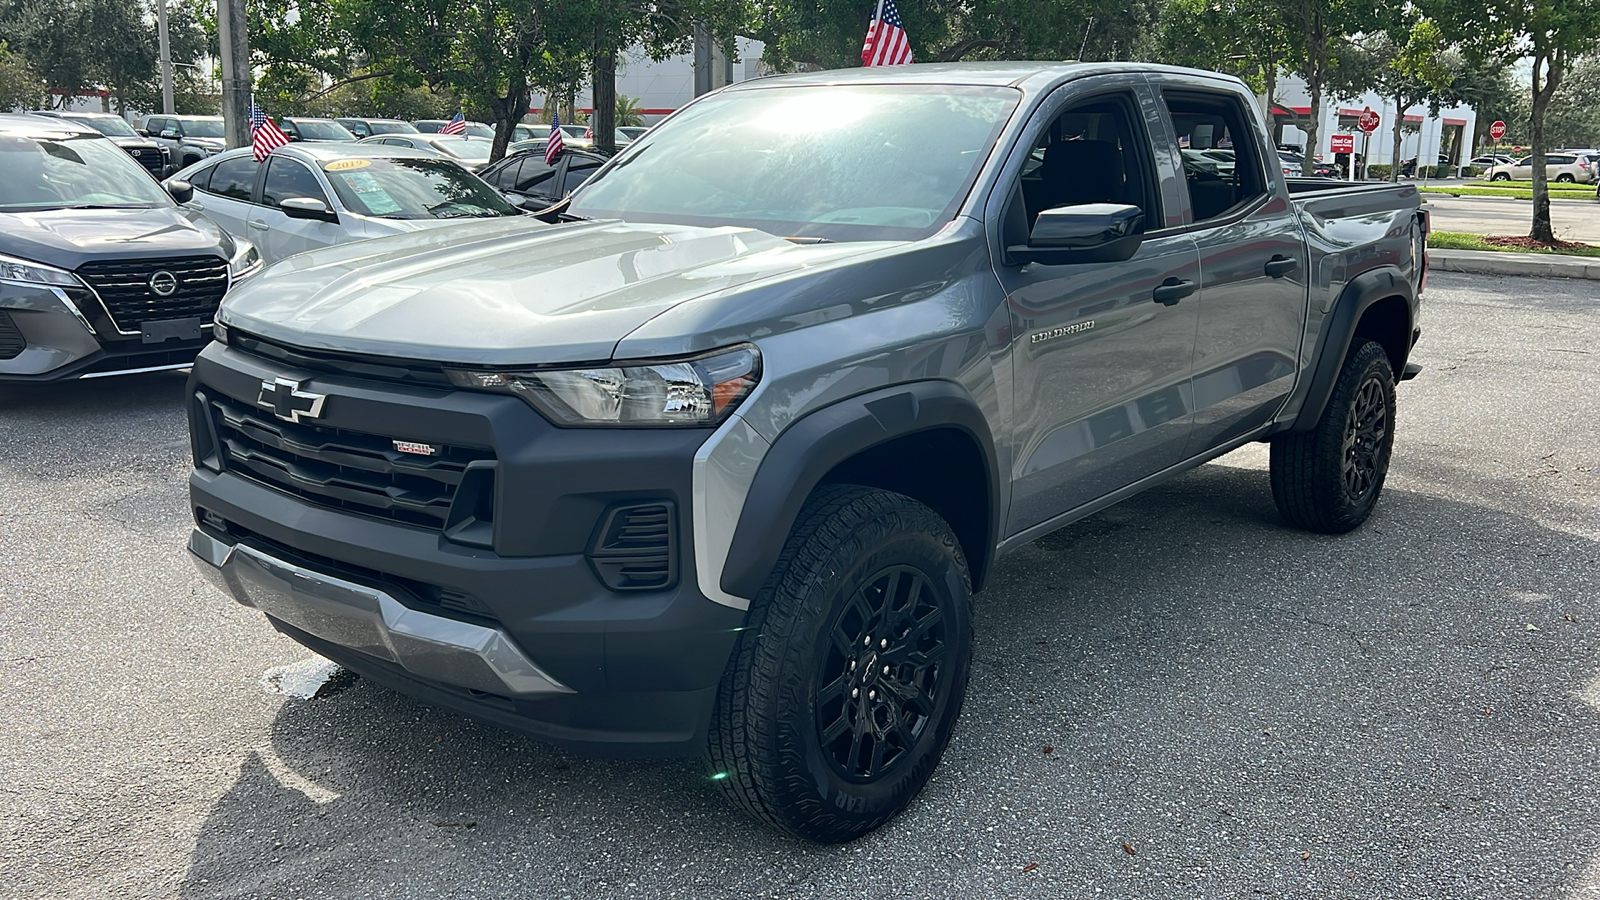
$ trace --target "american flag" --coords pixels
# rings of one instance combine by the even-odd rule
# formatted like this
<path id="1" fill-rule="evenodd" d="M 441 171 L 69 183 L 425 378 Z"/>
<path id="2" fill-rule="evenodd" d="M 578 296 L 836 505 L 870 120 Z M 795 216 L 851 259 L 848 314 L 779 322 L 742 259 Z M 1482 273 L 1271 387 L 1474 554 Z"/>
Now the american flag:
<path id="1" fill-rule="evenodd" d="M 563 150 L 563 133 L 560 127 L 558 114 L 553 114 L 550 132 L 545 150 L 545 164 L 552 167 Z"/>
<path id="2" fill-rule="evenodd" d="M 868 29 L 862 53 L 863 66 L 890 66 L 910 64 L 913 60 L 907 36 L 895 4 L 895 0 L 880 0 L 877 12 Z"/>
<path id="3" fill-rule="evenodd" d="M 456 135 L 465 134 L 466 124 L 462 111 L 458 111 L 456 115 L 448 122 L 440 127 L 439 134 Z"/>
<path id="4" fill-rule="evenodd" d="M 255 105 L 252 98 L 249 116 L 251 128 L 253 154 L 255 161 L 264 161 L 271 151 L 290 142 L 289 137 L 266 115 L 262 109 Z"/>

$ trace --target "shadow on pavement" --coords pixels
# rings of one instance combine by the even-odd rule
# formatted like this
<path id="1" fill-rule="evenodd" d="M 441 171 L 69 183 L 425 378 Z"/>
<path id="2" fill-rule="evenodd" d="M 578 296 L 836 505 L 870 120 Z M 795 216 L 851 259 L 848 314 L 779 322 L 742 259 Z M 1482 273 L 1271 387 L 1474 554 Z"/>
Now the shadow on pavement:
<path id="1" fill-rule="evenodd" d="M 199 833 L 182 895 L 193 898 L 264 896 L 752 896 L 1144 896 L 1557 897 L 1588 889 L 1600 848 L 1600 710 L 1579 696 L 1600 670 L 1600 610 L 1592 580 L 1600 545 L 1515 514 L 1391 488 L 1368 526 L 1339 539 L 1292 532 L 1279 525 L 1263 472 L 1212 464 L 1009 556 L 978 603 L 978 641 L 972 687 L 956 738 L 933 782 L 907 814 L 854 846 L 826 848 L 800 844 L 748 823 L 720 800 L 692 761 L 587 761 L 362 683 L 322 701 L 284 703 L 267 746 L 253 751 Z"/>

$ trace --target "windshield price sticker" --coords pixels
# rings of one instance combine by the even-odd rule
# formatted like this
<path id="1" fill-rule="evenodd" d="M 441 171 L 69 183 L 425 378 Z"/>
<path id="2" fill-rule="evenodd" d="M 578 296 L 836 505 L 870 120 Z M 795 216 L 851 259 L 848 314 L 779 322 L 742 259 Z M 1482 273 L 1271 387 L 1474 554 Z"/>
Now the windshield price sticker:
<path id="1" fill-rule="evenodd" d="M 356 158 L 339 160 L 327 163 L 324 167 L 324 171 L 333 172 L 348 171 L 367 167 L 371 164 L 371 160 Z"/>

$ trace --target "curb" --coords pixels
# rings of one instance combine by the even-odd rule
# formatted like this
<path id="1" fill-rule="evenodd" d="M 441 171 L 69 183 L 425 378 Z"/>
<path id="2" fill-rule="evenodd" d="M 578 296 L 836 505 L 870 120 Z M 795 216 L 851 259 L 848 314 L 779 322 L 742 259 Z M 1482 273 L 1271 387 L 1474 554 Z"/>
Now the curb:
<path id="1" fill-rule="evenodd" d="M 1579 257 L 1554 254 L 1436 249 L 1427 250 L 1431 271 L 1511 276 L 1555 277 L 1600 280 L 1600 257 Z"/>

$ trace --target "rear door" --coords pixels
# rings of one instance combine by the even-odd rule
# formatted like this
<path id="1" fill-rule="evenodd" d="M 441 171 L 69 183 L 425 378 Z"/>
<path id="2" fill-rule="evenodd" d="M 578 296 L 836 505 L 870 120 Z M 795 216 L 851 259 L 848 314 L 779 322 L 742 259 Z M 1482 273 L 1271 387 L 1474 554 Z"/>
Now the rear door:
<path id="1" fill-rule="evenodd" d="M 1162 183 L 1175 177 L 1170 161 L 1154 155 L 1147 125 L 1152 98 L 1141 76 L 1087 78 L 1064 86 L 1038 109 L 1001 174 L 986 213 L 996 274 L 1007 294 L 1014 396 L 1012 503 L 1007 536 L 1027 530 L 1171 466 L 1180 459 L 1190 428 L 1190 371 L 1199 309 L 1192 296 L 1200 275 L 1194 240 L 1169 213 Z M 1044 209 L 1095 203 L 1133 204 L 1144 210 L 1146 239 L 1129 261 L 1051 265 L 1009 262 L 1005 247 L 1025 243 L 1035 217 Z"/>
<path id="2" fill-rule="evenodd" d="M 1197 245 L 1201 274 L 1193 383 L 1194 422 L 1186 457 L 1197 456 L 1260 428 L 1276 414 L 1294 385 L 1306 312 L 1306 250 L 1298 215 L 1277 177 L 1266 166 L 1270 144 L 1256 126 L 1254 98 L 1219 81 L 1213 88 L 1190 77 L 1152 75 L 1169 131 L 1163 150 L 1184 164 L 1181 195 L 1186 207 L 1184 220 Z M 1226 175 L 1194 164 L 1191 153 L 1220 145 L 1234 149 L 1236 166 Z"/>
<path id="3" fill-rule="evenodd" d="M 191 204 L 199 207 L 209 219 L 233 236 L 249 239 L 247 224 L 253 209 L 253 193 L 260 165 L 247 153 L 221 160 L 209 168 L 207 176 L 196 183 L 196 192 Z"/>
<path id="4" fill-rule="evenodd" d="M 273 153 L 268 157 L 260 195 L 260 204 L 253 207 L 249 223 L 250 238 L 257 246 L 265 262 L 269 264 L 285 257 L 340 242 L 344 233 L 340 224 L 323 221 L 291 218 L 281 210 L 282 201 L 294 198 L 310 198 L 320 200 L 331 210 L 333 206 L 327 192 L 314 172 L 302 162 Z"/>

